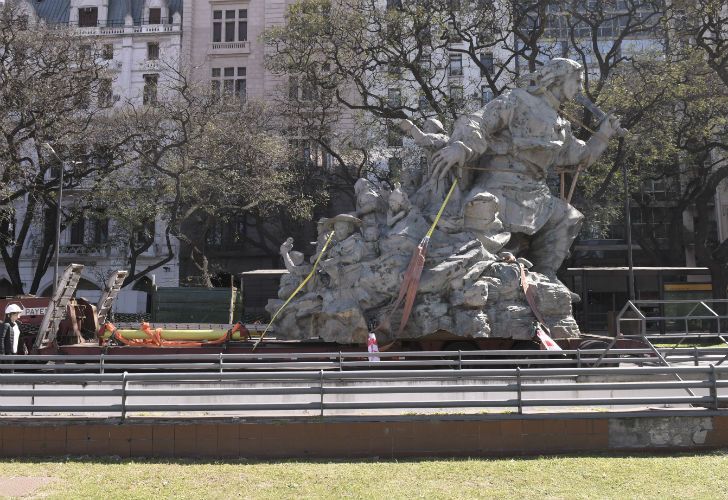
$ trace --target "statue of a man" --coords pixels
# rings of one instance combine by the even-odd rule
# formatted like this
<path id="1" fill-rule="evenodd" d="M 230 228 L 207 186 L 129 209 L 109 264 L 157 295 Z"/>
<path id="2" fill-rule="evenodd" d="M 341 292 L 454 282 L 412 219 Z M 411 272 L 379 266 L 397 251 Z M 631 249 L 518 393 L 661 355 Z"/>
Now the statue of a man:
<path id="1" fill-rule="evenodd" d="M 294 241 L 289 236 L 280 248 L 280 252 L 287 270 L 288 274 L 281 277 L 278 295 L 280 299 L 287 299 L 302 282 L 312 269 L 312 266 L 304 263 L 304 257 L 303 253 L 292 250 Z"/>
<path id="2" fill-rule="evenodd" d="M 474 165 L 485 170 L 467 186 L 470 190 L 465 199 L 465 211 L 484 191 L 497 196 L 499 214 L 505 230 L 511 233 L 521 233 L 531 237 L 528 257 L 534 264 L 534 270 L 552 277 L 565 259 L 582 223 L 583 215 L 565 201 L 551 195 L 546 179 L 551 169 L 573 170 L 591 165 L 606 148 L 608 141 L 620 127 L 618 118 L 610 116 L 602 122 L 597 131 L 586 143 L 572 136 L 570 123 L 559 114 L 560 106 L 574 97 L 582 88 L 584 70 L 578 62 L 557 57 L 524 78 L 525 86 L 502 94 L 476 113 L 459 117 L 448 144 L 433 156 L 433 176 L 443 177 L 454 166 Z"/>

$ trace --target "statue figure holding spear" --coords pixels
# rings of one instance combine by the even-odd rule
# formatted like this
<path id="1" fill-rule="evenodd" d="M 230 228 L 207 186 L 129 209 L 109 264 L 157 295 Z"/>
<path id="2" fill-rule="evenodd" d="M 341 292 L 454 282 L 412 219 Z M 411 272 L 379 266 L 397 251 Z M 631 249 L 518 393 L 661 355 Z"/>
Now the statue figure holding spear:
<path id="1" fill-rule="evenodd" d="M 485 194 L 497 197 L 498 211 L 504 230 L 513 235 L 507 248 L 518 247 L 518 238 L 530 240 L 526 256 L 534 265 L 533 270 L 552 278 L 568 254 L 570 246 L 578 233 L 584 216 L 566 200 L 552 195 L 545 181 L 551 170 L 576 172 L 591 165 L 606 149 L 610 138 L 623 130 L 617 118 L 607 114 L 587 143 L 572 136 L 570 123 L 560 112 L 561 105 L 579 95 L 583 82 L 583 67 L 577 61 L 557 57 L 520 79 L 520 87 L 504 93 L 473 114 L 461 116 L 455 123 L 453 133 L 446 145 L 434 154 L 432 160 L 432 178 L 443 179 L 453 167 L 462 167 L 460 185 L 465 191 L 463 211 L 468 217 L 477 217 L 477 206 Z"/>

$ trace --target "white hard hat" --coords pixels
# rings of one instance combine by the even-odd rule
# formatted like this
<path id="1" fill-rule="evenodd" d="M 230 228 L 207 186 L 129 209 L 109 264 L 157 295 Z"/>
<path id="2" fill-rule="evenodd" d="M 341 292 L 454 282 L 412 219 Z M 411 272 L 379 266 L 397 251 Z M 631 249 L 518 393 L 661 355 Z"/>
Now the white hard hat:
<path id="1" fill-rule="evenodd" d="M 23 313 L 24 309 L 23 308 L 16 304 L 10 304 L 6 307 L 5 311 L 5 314 L 18 313 Z"/>

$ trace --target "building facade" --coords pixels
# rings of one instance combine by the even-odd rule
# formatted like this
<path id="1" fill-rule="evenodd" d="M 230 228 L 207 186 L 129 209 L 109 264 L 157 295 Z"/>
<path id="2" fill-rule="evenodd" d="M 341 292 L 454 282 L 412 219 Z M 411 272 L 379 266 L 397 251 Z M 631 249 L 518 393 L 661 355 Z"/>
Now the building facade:
<path id="1" fill-rule="evenodd" d="M 69 26 L 79 34 L 88 37 L 98 46 L 106 69 L 97 100 L 89 105 L 107 108 L 151 104 L 156 100 L 158 90 L 172 74 L 180 68 L 182 39 L 182 4 L 180 0 L 88 0 L 44 1 L 22 0 L 17 4 L 32 22 L 44 23 L 50 26 Z M 113 220 L 96 220 L 82 218 L 71 224 L 60 234 L 59 259 L 61 268 L 72 262 L 86 265 L 79 288 L 86 297 L 95 298 L 111 271 L 128 267 L 126 244 L 113 241 L 116 228 Z M 128 288 L 148 292 L 154 286 L 179 286 L 178 260 L 176 259 L 147 276 L 142 278 Z M 21 255 L 21 278 L 27 291 L 39 257 L 37 249 L 43 236 L 43 227 L 33 227 Z M 137 259 L 137 268 L 144 268 L 158 261 L 167 254 L 163 222 L 156 221 L 144 230 L 153 235 L 154 243 Z M 73 204 L 76 199 L 83 198 L 85 188 L 83 181 L 79 187 L 63 190 L 64 206 Z M 48 296 L 53 286 L 53 264 L 41 279 L 37 295 Z M 0 295 L 13 294 L 11 284 L 0 268 Z M 126 312 L 143 312 L 146 307 L 145 301 L 122 300 L 128 304 Z M 19 202 L 16 207 L 16 219 L 21 220 L 25 209 L 24 203 Z M 93 145 L 86 145 L 83 156 L 92 157 Z M 175 253 L 179 254 L 178 243 L 175 239 Z"/>

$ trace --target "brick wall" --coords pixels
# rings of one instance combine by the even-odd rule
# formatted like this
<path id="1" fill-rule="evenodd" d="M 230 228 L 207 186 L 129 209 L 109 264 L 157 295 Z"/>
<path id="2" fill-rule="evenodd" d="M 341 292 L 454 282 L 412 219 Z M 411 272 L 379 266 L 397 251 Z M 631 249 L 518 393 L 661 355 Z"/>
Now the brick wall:
<path id="1" fill-rule="evenodd" d="M 239 457 L 262 458 L 299 457 L 358 457 L 457 456 L 493 456 L 641 450 L 677 449 L 690 450 L 728 447 L 728 415 L 705 416 L 564 418 L 554 417 L 492 420 L 440 419 L 409 421 L 326 421 L 312 422 L 290 421 L 181 420 L 167 421 L 142 420 L 124 423 L 99 420 L 4 420 L 0 426 L 0 454 L 5 457 L 78 455 L 136 457 Z"/>

